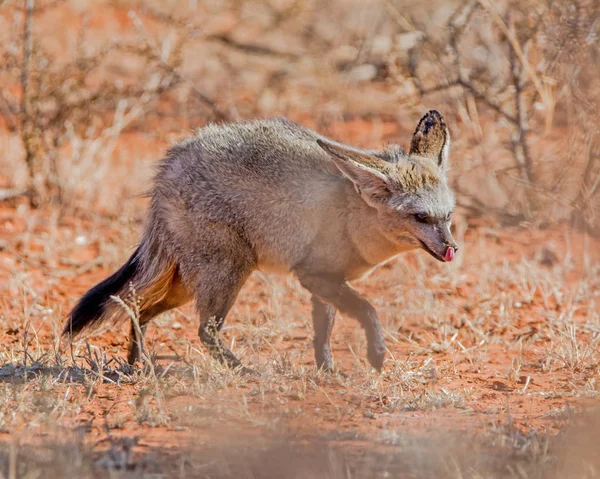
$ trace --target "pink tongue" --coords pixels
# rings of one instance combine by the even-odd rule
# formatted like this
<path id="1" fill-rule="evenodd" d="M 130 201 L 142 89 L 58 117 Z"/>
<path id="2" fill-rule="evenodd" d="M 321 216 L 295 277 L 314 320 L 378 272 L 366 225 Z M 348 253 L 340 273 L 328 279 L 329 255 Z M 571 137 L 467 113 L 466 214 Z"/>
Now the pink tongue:
<path id="1" fill-rule="evenodd" d="M 454 258 L 454 250 L 452 247 L 448 247 L 445 254 L 444 259 L 447 262 L 451 262 Z"/>

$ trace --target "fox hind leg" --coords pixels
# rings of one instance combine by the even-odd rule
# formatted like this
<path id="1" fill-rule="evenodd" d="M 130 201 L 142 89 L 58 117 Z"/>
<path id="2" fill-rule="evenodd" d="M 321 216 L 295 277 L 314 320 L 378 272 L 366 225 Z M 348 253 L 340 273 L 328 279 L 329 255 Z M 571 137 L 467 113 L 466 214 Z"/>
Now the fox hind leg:
<path id="1" fill-rule="evenodd" d="M 252 248 L 239 232 L 224 224 L 210 223 L 203 227 L 197 227 L 197 242 L 193 245 L 188 245 L 187 260 L 182 272 L 186 284 L 194 284 L 196 308 L 199 315 L 200 323 L 198 333 L 201 340 L 213 357 L 231 368 L 237 368 L 242 364 L 227 347 L 220 337 L 220 333 L 227 315 L 244 283 L 256 266 L 256 257 Z"/>
<path id="2" fill-rule="evenodd" d="M 127 360 L 128 364 L 133 365 L 136 363 L 134 362 L 141 360 L 142 352 L 144 349 L 144 340 L 147 327 L 147 324 L 141 325 L 139 332 L 133 322 L 131 320 L 130 337 L 130 341 L 129 343 Z"/>
<path id="3" fill-rule="evenodd" d="M 239 264 L 230 264 L 226 266 L 222 264 L 214 263 L 202 265 L 203 274 L 196 294 L 196 306 L 200 317 L 199 336 L 201 340 L 213 357 L 222 363 L 233 369 L 240 367 L 241 363 L 237 358 L 227 347 L 220 337 L 220 333 L 227 315 L 251 270 Z"/>
<path id="4" fill-rule="evenodd" d="M 142 311 L 139 320 L 140 332 L 131 320 L 131 324 L 130 341 L 128 351 L 128 363 L 132 365 L 137 361 L 139 361 L 144 350 L 144 337 L 148 324 L 152 319 L 160 314 L 181 306 L 192 300 L 192 295 L 187 287 L 185 287 L 178 272 L 176 272 L 172 280 L 170 288 L 164 299 Z"/>

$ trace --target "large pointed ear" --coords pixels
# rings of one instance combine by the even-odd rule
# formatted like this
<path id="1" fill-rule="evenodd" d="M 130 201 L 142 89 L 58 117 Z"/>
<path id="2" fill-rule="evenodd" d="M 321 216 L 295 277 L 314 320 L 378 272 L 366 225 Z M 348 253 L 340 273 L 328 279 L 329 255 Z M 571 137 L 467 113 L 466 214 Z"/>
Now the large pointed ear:
<path id="1" fill-rule="evenodd" d="M 363 152 L 326 141 L 318 138 L 317 142 L 322 149 L 330 155 L 334 163 L 341 172 L 349 179 L 353 182 L 356 189 L 359 194 L 366 202 L 372 206 L 384 203 L 391 197 L 390 179 L 387 173 L 390 167 L 388 163 L 381 159 Z"/>
<path id="2" fill-rule="evenodd" d="M 420 120 L 414 133 L 411 143 L 410 154 L 418 155 L 424 157 L 434 160 L 440 168 L 445 169 L 448 165 L 448 161 L 450 142 L 450 133 L 442 116 L 437 110 L 430 110 Z"/>

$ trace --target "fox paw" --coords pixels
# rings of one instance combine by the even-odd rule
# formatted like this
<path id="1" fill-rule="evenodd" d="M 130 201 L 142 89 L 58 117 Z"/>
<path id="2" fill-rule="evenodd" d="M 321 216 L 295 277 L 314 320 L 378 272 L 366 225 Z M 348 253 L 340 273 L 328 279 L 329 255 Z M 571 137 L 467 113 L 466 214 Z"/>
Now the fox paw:
<path id="1" fill-rule="evenodd" d="M 385 356 L 385 346 L 382 344 L 378 345 L 374 345 L 369 347 L 368 352 L 368 359 L 370 364 L 380 373 L 382 369 Z"/>

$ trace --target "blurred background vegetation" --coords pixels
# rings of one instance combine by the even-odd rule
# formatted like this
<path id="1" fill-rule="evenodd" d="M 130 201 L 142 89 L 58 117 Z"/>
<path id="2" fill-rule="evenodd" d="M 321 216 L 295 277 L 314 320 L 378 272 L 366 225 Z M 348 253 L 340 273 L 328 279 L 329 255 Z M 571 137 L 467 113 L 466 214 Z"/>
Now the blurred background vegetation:
<path id="1" fill-rule="evenodd" d="M 595 0 L 434 0 L 427 2 L 404 0 L 170 0 L 166 1 L 0 0 L 0 198 L 27 196 L 34 207 L 54 202 L 64 211 L 118 213 L 124 202 L 148 188 L 151 166 L 169 144 L 209 122 L 282 115 L 354 145 L 374 147 L 391 141 L 406 145 L 419 115 L 431 107 L 443 112 L 452 130 L 452 180 L 462 212 L 469 218 L 492 216 L 500 223 L 532 222 L 541 225 L 567 220 L 598 234 L 600 150 L 599 119 L 600 3 Z"/>

